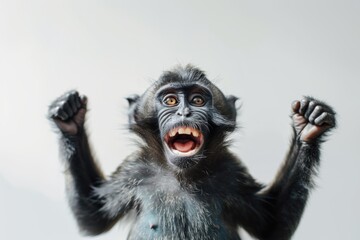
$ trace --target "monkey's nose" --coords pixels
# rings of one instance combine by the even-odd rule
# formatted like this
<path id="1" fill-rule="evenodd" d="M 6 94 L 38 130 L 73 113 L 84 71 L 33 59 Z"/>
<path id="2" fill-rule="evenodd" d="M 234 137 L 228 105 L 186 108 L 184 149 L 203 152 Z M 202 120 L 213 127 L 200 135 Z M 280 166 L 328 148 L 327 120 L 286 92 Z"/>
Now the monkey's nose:
<path id="1" fill-rule="evenodd" d="M 177 111 L 177 114 L 178 116 L 189 117 L 191 113 L 189 108 L 187 107 L 180 109 Z"/>

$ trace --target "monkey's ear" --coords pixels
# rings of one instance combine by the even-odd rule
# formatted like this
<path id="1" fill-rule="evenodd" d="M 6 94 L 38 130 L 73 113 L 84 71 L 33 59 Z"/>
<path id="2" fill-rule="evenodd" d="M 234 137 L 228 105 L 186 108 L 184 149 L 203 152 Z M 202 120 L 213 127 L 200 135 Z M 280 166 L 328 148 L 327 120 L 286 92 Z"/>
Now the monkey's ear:
<path id="1" fill-rule="evenodd" d="M 137 94 L 133 94 L 127 97 L 126 98 L 127 102 L 128 100 L 129 106 L 130 108 L 135 102 L 136 104 L 137 100 L 141 97 Z"/>
<path id="2" fill-rule="evenodd" d="M 235 96 L 231 95 L 227 95 L 229 96 L 226 96 L 226 99 L 228 104 L 230 108 L 230 117 L 232 121 L 235 121 L 236 120 L 237 112 L 238 108 L 236 106 L 236 102 L 239 98 Z"/>
<path id="3" fill-rule="evenodd" d="M 137 103 L 140 98 L 141 97 L 137 94 L 133 94 L 129 96 L 125 99 L 127 100 L 129 104 L 128 113 L 128 122 L 130 126 L 134 124 L 136 124 L 136 117 L 137 107 Z"/>

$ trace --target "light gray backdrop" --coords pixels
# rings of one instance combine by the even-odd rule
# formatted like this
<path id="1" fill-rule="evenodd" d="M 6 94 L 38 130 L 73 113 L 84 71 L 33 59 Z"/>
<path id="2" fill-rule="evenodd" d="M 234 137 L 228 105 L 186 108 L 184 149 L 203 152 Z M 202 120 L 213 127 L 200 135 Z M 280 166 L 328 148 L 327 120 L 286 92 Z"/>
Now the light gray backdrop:
<path id="1" fill-rule="evenodd" d="M 184 1 L 56 0 L 0 0 L 0 229 L 0 239 L 74 240 L 87 238 L 80 236 L 65 199 L 62 166 L 58 156 L 57 139 L 45 117 L 49 103 L 63 92 L 75 88 L 89 97 L 88 125 L 96 154 L 106 174 L 110 174 L 116 167 L 134 148 L 125 126 L 127 118 L 125 97 L 132 93 L 142 93 L 162 72 L 178 64 L 193 63 L 206 71 L 208 75 L 225 93 L 240 96 L 242 105 L 238 121 L 241 128 L 233 137 L 235 141 L 233 151 L 240 155 L 254 176 L 263 182 L 271 181 L 286 152 L 290 136 L 290 103 L 304 95 L 311 95 L 330 103 L 338 112 L 339 127 L 324 146 L 317 188 L 313 193 L 294 239 L 360 239 L 359 217 L 360 213 L 359 163 L 360 107 L 359 87 L 360 65 L 360 5 L 358 0 L 252 1 Z M 116 226 L 110 233 L 91 239 L 125 239 L 126 228 Z"/>

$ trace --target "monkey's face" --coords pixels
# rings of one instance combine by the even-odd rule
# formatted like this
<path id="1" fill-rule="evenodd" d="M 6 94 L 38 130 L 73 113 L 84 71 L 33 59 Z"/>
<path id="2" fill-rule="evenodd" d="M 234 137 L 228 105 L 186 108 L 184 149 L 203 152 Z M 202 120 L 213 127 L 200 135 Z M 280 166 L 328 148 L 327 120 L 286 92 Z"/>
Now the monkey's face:
<path id="1" fill-rule="evenodd" d="M 158 115 L 158 122 L 165 155 L 168 161 L 175 166 L 182 168 L 188 168 L 193 166 L 204 158 L 204 152 L 210 131 L 210 111 L 212 104 L 212 96 L 210 91 L 206 87 L 196 84 L 172 83 L 166 85 L 159 89 L 156 96 L 156 107 Z"/>
<path id="2" fill-rule="evenodd" d="M 159 80 L 149 87 L 141 97 L 137 96 L 128 98 L 130 106 L 129 117 L 130 129 L 139 135 L 156 154 L 164 156 L 171 165 L 181 169 L 191 168 L 204 161 L 213 161 L 217 152 L 227 145 L 225 139 L 236 127 L 236 111 L 235 102 L 237 98 L 231 95 L 227 97 L 213 84 L 208 80 L 203 72 L 189 65 L 184 68 L 180 67 L 176 68 L 172 71 L 165 72 L 159 79 Z"/>

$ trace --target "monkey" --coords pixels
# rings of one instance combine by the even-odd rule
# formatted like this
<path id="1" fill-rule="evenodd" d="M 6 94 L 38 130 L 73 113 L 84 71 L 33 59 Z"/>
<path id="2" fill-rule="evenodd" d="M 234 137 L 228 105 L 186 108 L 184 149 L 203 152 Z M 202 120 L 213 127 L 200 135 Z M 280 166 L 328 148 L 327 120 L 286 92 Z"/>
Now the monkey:
<path id="1" fill-rule="evenodd" d="M 141 95 L 133 95 L 127 98 L 129 103 L 129 128 L 141 141 L 136 152 L 128 156 L 110 176 L 104 176 L 92 154 L 84 124 L 87 110 L 87 98 L 74 90 L 67 92 L 55 100 L 49 107 L 48 116 L 57 130 L 65 167 L 66 189 L 70 207 L 76 219 L 81 232 L 88 235 L 98 235 L 111 229 L 120 219 L 132 214 L 134 221 L 126 239 L 133 240 L 153 239 L 164 240 L 193 239 L 191 240 L 241 240 L 238 229 L 242 228 L 255 238 L 263 240 L 289 240 L 298 226 L 310 192 L 314 187 L 314 181 L 320 161 L 320 147 L 336 124 L 335 112 L 328 104 L 311 97 L 305 97 L 292 103 L 291 111 L 293 135 L 290 147 L 284 162 L 273 181 L 267 185 L 260 183 L 253 178 L 242 161 L 229 150 L 228 136 L 237 129 L 237 98 L 231 95 L 227 96 L 207 78 L 206 73 L 193 65 L 185 65 L 165 72 Z"/>

